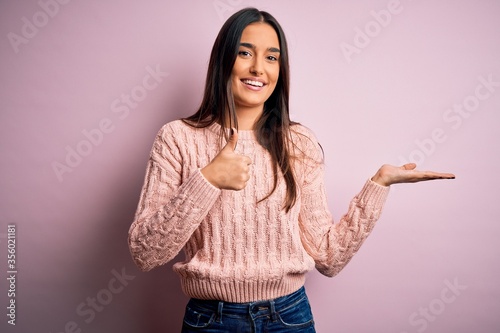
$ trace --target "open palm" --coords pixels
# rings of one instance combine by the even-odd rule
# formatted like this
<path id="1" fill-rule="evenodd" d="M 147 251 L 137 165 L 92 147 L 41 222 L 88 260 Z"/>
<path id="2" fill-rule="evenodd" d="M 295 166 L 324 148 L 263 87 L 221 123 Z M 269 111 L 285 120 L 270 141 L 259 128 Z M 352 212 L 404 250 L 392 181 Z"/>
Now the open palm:
<path id="1" fill-rule="evenodd" d="M 409 163 L 402 166 L 395 166 L 387 164 L 383 165 L 372 178 L 373 181 L 381 185 L 386 186 L 398 183 L 413 183 L 423 181 L 433 180 L 440 179 L 454 179 L 456 175 L 449 173 L 442 173 L 431 171 L 422 171 L 416 170 L 416 163 Z"/>

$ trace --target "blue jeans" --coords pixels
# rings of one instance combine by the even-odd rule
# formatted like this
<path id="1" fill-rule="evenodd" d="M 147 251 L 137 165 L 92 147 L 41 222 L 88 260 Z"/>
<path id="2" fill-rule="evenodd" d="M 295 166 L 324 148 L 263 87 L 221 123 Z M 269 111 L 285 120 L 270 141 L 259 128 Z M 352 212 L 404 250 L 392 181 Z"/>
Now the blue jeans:
<path id="1" fill-rule="evenodd" d="M 183 323 L 182 333 L 264 333 L 279 333 L 286 332 L 315 333 L 314 322 L 309 302 L 304 287 L 289 295 L 270 300 L 246 303 L 234 303 L 211 300 L 190 299 L 187 305 Z"/>

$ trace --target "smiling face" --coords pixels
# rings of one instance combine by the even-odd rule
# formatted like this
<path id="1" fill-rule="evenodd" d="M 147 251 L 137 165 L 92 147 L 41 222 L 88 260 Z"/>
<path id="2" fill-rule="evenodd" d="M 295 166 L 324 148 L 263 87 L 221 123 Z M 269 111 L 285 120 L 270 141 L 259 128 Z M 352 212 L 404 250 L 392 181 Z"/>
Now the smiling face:
<path id="1" fill-rule="evenodd" d="M 262 113 L 265 101 L 270 97 L 274 90 L 278 81 L 280 69 L 279 61 L 280 53 L 278 37 L 273 27 L 267 23 L 257 22 L 247 26 L 243 31 L 240 41 L 239 51 L 232 70 L 232 89 L 237 113 L 247 112 L 251 112 L 258 116 Z"/>

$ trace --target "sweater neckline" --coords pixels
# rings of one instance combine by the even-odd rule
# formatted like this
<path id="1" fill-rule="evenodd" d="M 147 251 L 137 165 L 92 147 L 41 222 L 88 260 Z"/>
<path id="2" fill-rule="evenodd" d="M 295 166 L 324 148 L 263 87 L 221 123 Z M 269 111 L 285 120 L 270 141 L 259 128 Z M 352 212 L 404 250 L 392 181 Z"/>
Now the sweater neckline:
<path id="1" fill-rule="evenodd" d="M 256 139 L 256 135 L 254 130 L 239 130 L 238 133 L 238 140 L 251 140 L 255 141 Z M 213 132 L 217 134 L 220 134 L 221 129 L 221 125 L 219 123 L 215 122 L 214 123 L 208 126 L 208 129 Z M 229 135 L 230 128 L 225 128 L 225 132 Z"/>

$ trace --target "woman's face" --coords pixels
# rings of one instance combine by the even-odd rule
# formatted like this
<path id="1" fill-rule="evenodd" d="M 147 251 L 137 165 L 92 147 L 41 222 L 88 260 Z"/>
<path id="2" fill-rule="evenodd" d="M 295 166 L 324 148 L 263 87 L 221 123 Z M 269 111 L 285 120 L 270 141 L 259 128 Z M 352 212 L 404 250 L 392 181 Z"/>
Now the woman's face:
<path id="1" fill-rule="evenodd" d="M 242 33 L 238 54 L 232 70 L 232 89 L 237 112 L 245 109 L 262 112 L 264 103 L 271 95 L 275 88 L 279 77 L 280 66 L 279 61 L 280 53 L 278 36 L 272 26 L 266 23 L 257 22 L 247 26 Z"/>

